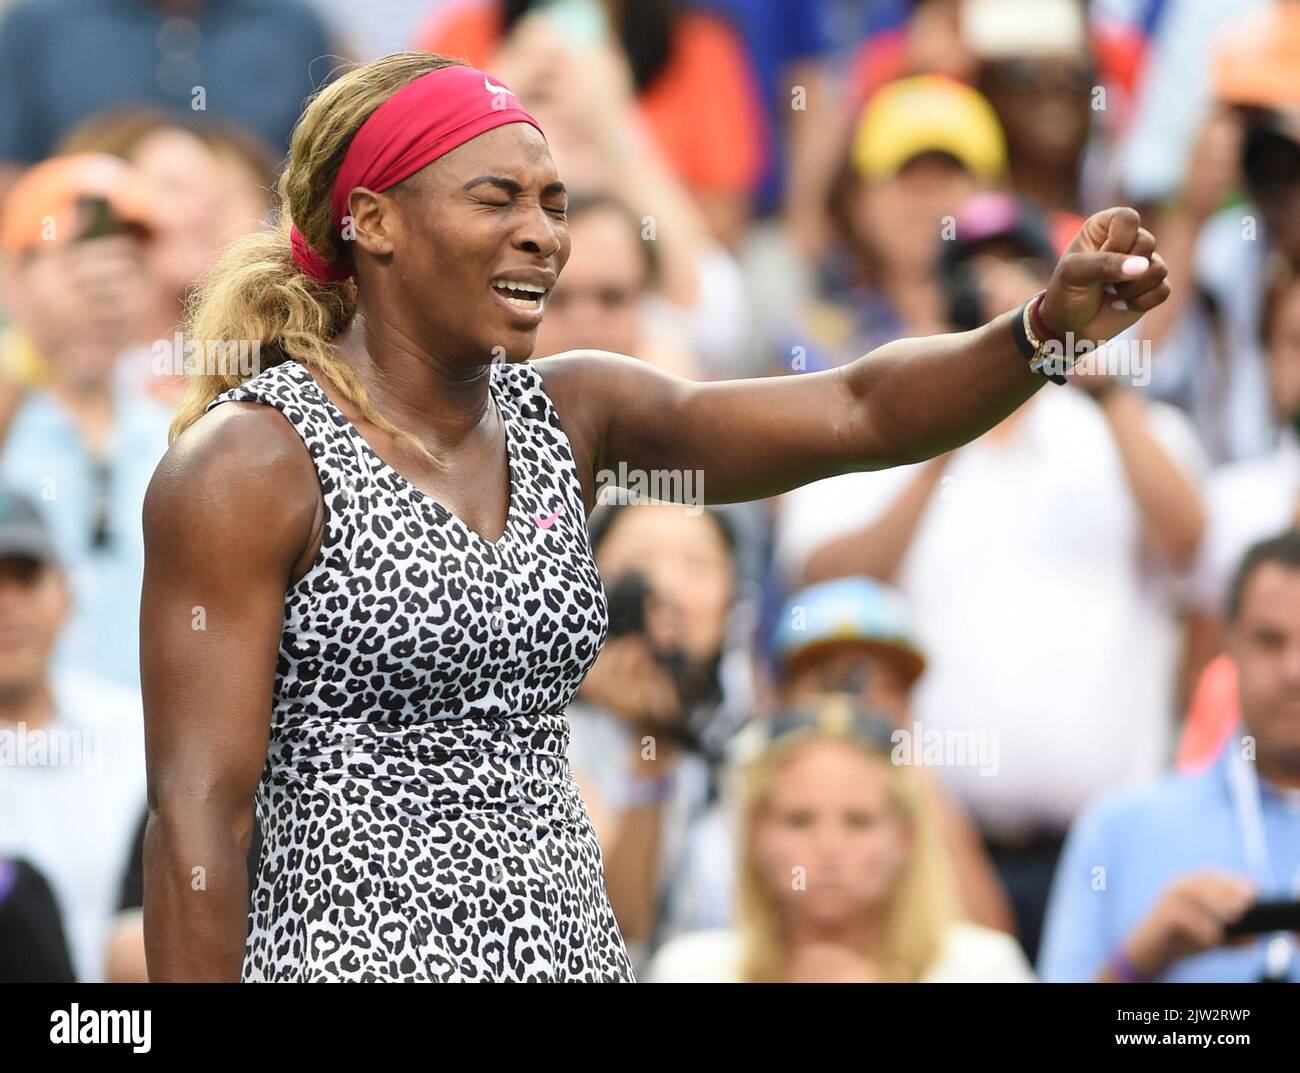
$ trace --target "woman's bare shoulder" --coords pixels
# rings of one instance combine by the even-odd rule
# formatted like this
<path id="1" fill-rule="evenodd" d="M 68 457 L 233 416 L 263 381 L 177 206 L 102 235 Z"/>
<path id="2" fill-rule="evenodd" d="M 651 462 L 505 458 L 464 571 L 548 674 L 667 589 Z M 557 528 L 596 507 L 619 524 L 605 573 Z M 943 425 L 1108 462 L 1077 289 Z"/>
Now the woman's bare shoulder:
<path id="1" fill-rule="evenodd" d="M 639 408 L 661 406 L 691 382 L 630 355 L 595 350 L 577 350 L 530 361 L 531 365 L 540 375 L 561 416 L 581 428 L 602 429 L 614 412 L 635 415 Z"/>
<path id="2" fill-rule="evenodd" d="M 251 533 L 261 540 L 281 540 L 293 545 L 310 536 L 319 513 L 322 490 L 308 449 L 285 417 L 275 408 L 253 402 L 227 402 L 210 410 L 177 437 L 157 467 L 145 499 L 144 517 L 146 536 L 176 537 L 200 527 L 210 538 L 239 534 L 245 541 Z"/>
<path id="3" fill-rule="evenodd" d="M 529 364 L 540 373 L 550 392 L 553 384 L 564 391 L 577 390 L 598 383 L 607 383 L 614 386 L 624 383 L 629 379 L 674 381 L 680 378 L 636 357 L 614 352 L 595 350 L 576 350 L 530 360 Z"/>

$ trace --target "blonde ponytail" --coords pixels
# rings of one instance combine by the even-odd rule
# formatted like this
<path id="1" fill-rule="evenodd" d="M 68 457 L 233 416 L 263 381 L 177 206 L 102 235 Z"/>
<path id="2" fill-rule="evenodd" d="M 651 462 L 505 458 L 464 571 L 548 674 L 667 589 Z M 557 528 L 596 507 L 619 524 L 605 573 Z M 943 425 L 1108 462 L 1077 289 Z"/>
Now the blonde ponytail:
<path id="1" fill-rule="evenodd" d="M 314 249 L 331 261 L 350 261 L 352 251 L 334 224 L 331 208 L 332 188 L 348 144 L 371 112 L 411 80 L 459 61 L 419 51 L 389 55 L 347 72 L 311 99 L 294 130 L 288 164 L 276 188 L 280 205 L 275 226 L 237 239 L 217 258 L 188 304 L 184 339 L 200 359 L 188 371 L 186 393 L 171 426 L 172 441 L 201 417 L 212 400 L 250 377 L 246 362 L 204 362 L 204 354 L 255 350 L 258 371 L 290 360 L 301 362 L 337 390 L 368 422 L 406 441 L 427 458 L 436 461 L 418 439 L 395 426 L 375 410 L 353 367 L 337 352 L 336 341 L 352 322 L 358 305 L 354 280 L 322 284 L 301 271 L 293 260 L 289 226 L 294 222 Z"/>

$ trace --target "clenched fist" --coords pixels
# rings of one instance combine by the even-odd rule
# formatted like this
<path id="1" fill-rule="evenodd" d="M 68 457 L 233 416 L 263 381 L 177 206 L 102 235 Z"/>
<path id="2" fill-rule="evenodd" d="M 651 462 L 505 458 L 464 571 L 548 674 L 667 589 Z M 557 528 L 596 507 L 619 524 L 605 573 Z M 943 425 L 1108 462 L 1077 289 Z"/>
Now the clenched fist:
<path id="1" fill-rule="evenodd" d="M 1141 226 L 1140 216 L 1133 208 L 1113 207 L 1090 216 L 1058 262 L 1038 311 L 1047 327 L 1062 336 L 1072 332 L 1076 338 L 1096 344 L 1105 341 L 1133 325 L 1147 311 L 1162 303 L 1170 294 L 1166 267 L 1156 248 L 1155 236 Z"/>

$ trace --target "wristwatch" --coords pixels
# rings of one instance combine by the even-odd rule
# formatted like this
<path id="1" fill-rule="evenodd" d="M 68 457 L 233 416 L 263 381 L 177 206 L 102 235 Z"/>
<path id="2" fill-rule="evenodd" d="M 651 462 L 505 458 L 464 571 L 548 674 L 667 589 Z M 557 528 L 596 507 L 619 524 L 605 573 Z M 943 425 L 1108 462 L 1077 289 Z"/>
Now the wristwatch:
<path id="1" fill-rule="evenodd" d="M 1067 352 L 1066 341 L 1048 330 L 1038 315 L 1038 306 L 1045 294 L 1043 290 L 1021 306 L 1016 312 L 1012 325 L 1012 332 L 1018 348 L 1028 361 L 1031 370 L 1062 386 L 1067 382 L 1064 370 L 1072 363 Z"/>

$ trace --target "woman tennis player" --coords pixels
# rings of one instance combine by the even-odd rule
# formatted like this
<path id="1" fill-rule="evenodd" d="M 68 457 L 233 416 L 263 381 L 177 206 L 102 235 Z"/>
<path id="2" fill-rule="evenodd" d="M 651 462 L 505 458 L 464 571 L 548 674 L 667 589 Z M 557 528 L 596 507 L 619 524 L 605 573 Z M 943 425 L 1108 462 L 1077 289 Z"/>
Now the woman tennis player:
<path id="1" fill-rule="evenodd" d="M 1055 336 L 1100 341 L 1129 326 L 1168 295 L 1164 268 L 1135 211 L 1115 208 L 1090 217 L 1037 300 L 972 332 L 895 342 L 835 371 L 737 382 L 687 383 L 630 357 L 584 351 L 528 362 L 549 294 L 568 256 L 565 192 L 536 122 L 492 75 L 424 52 L 385 57 L 339 78 L 310 102 L 293 136 L 280 229 L 239 239 L 213 269 L 195 303 L 189 340 L 257 343 L 263 369 L 250 377 L 228 368 L 196 374 L 147 499 L 142 649 L 150 775 L 144 932 L 153 980 L 631 980 L 634 976 L 604 889 L 601 854 L 566 760 L 566 708 L 602 646 L 607 607 L 584 527 L 599 470 L 700 472 L 713 503 L 766 497 L 838 473 L 918 461 L 972 440 L 1030 397 L 1053 371 L 1040 360 Z M 244 860 L 256 814 L 264 841 L 250 900 Z"/>

